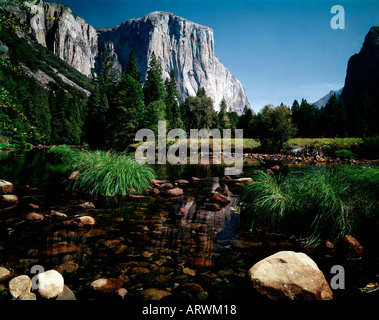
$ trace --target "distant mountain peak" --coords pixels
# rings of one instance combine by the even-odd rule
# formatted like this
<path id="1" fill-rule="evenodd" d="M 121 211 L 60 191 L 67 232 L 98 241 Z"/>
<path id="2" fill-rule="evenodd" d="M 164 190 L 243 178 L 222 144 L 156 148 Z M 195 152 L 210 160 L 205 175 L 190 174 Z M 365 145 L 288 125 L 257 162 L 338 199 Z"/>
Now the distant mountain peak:
<path id="1" fill-rule="evenodd" d="M 340 89 L 335 91 L 336 90 L 330 90 L 330 92 L 326 95 L 317 101 L 313 103 L 311 103 L 319 108 L 325 107 L 325 106 L 328 102 L 331 97 L 335 94 L 338 96 L 340 96 L 342 92 L 343 88 Z"/>

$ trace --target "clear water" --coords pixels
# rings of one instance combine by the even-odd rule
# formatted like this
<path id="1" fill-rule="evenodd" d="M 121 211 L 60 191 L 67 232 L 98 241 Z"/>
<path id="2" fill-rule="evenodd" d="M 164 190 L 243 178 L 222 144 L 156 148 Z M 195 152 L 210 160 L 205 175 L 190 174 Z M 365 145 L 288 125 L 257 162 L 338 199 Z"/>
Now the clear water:
<path id="1" fill-rule="evenodd" d="M 229 208 L 237 206 L 238 188 L 228 190 L 230 204 L 218 212 L 206 211 L 202 205 L 206 196 L 220 186 L 227 186 L 220 180 L 224 175 L 224 167 L 199 165 L 176 166 L 162 165 L 155 167 L 159 179 L 167 179 L 173 182 L 178 179 L 189 179 L 195 175 L 203 180 L 179 186 L 184 190 L 184 196 L 172 198 L 162 195 L 139 198 L 108 199 L 91 197 L 67 192 L 63 181 L 69 173 L 64 165 L 54 165 L 46 161 L 46 151 L 33 150 L 25 153 L 23 157 L 15 157 L 11 152 L 0 152 L 0 178 L 14 183 L 19 200 L 18 205 L 5 208 L 0 212 L 0 265 L 14 270 L 15 275 L 26 274 L 31 277 L 30 268 L 34 265 L 41 265 L 46 270 L 55 268 L 62 272 L 66 285 L 75 293 L 77 300 L 106 299 L 118 298 L 110 295 L 97 295 L 90 288 L 91 281 L 101 278 L 120 278 L 125 280 L 124 286 L 128 292 L 124 299 L 143 299 L 143 289 L 154 288 L 162 289 L 171 293 L 170 299 L 260 299 L 252 291 L 245 277 L 247 270 L 255 263 L 267 256 L 281 250 L 307 251 L 296 242 L 274 236 L 269 238 L 247 232 L 240 227 L 240 215 Z M 96 219 L 96 225 L 90 229 L 72 229 L 64 226 L 63 221 L 46 216 L 41 222 L 26 222 L 25 215 L 33 211 L 46 215 L 54 209 L 71 217 L 78 215 L 90 215 Z M 329 257 L 313 257 L 328 278 L 328 271 L 333 262 Z M 78 209 L 77 205 L 86 201 L 92 201 L 96 208 L 87 210 Z M 177 216 L 178 211 L 184 207 L 189 208 L 187 216 Z M 354 288 L 347 293 L 354 296 L 358 291 Z M 244 168 L 244 172 L 257 169 L 253 167 Z M 38 205 L 38 209 L 31 208 L 30 203 Z M 65 249 L 61 253 L 57 248 Z M 339 295 L 344 298 L 345 292 Z"/>

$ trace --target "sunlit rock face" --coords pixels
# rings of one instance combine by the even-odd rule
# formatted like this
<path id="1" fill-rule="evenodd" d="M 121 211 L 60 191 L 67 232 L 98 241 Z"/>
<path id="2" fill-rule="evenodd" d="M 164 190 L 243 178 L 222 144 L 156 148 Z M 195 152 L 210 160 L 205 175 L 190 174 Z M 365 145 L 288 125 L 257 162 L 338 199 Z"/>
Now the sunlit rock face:
<path id="1" fill-rule="evenodd" d="M 150 57 L 153 51 L 161 59 L 164 78 L 168 77 L 172 68 L 175 72 L 179 83 L 178 89 L 181 102 L 189 95 L 194 96 L 200 87 L 204 87 L 206 92 L 214 101 L 215 109 L 219 110 L 219 104 L 224 97 L 234 111 L 241 113 L 245 105 L 250 106 L 244 89 L 242 85 L 221 62 L 214 52 L 214 34 L 211 28 L 194 23 L 171 13 L 158 11 L 149 14 L 141 18 L 129 20 L 113 28 L 99 29 L 99 45 L 102 46 L 109 41 L 113 43 L 121 65 L 125 66 L 132 50 L 136 51 L 143 77 L 145 77 Z"/>
<path id="2" fill-rule="evenodd" d="M 96 30 L 82 19 L 73 13 L 67 6 L 54 3 L 42 3 L 38 5 L 31 5 L 31 15 L 13 9 L 30 27 L 31 32 L 39 43 L 47 47 L 63 60 L 85 75 L 89 76 L 93 73 L 96 66 L 96 58 L 106 45 L 112 48 L 112 54 L 116 59 L 116 66 L 120 69 L 126 66 L 132 49 L 136 52 L 143 79 L 145 78 L 149 60 L 153 51 L 161 60 L 164 79 L 168 77 L 171 70 L 175 71 L 178 84 L 179 102 L 183 102 L 188 95 L 195 96 L 199 88 L 203 87 L 208 95 L 213 99 L 215 109 L 219 111 L 219 105 L 222 99 L 226 99 L 228 106 L 241 115 L 245 105 L 250 106 L 246 93 L 242 85 L 221 62 L 214 52 L 214 34 L 211 28 L 194 23 L 171 13 L 158 11 L 136 19 L 131 19 L 115 27 Z"/>

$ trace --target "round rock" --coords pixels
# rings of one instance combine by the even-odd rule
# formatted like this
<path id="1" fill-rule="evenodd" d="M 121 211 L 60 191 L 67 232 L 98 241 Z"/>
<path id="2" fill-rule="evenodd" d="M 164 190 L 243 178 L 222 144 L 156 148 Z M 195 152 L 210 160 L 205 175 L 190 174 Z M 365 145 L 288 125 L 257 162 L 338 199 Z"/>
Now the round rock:
<path id="1" fill-rule="evenodd" d="M 48 299 L 54 298 L 58 296 L 63 292 L 64 286 L 64 279 L 63 277 L 58 271 L 54 270 L 49 270 L 45 272 L 38 274 L 38 292 L 41 296 L 42 297 Z"/>
<path id="2" fill-rule="evenodd" d="M 31 279 L 26 275 L 20 275 L 10 280 L 9 285 L 9 291 L 13 298 L 16 299 L 20 296 L 26 294 L 30 292 L 32 283 L 31 284 Z"/>
<path id="3" fill-rule="evenodd" d="M 333 300 L 333 295 L 329 286 L 323 274 L 314 261 L 304 253 L 296 253 L 292 251 L 281 251 L 262 260 L 255 264 L 248 272 L 248 277 L 257 291 L 271 299 L 276 300 L 286 299 L 295 300 Z"/>

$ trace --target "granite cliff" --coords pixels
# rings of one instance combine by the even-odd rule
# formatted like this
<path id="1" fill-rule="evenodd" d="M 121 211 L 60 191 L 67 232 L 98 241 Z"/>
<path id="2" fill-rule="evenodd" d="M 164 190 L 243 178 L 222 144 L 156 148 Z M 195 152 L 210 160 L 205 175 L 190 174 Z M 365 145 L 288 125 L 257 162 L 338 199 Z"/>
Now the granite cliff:
<path id="1" fill-rule="evenodd" d="M 98 36 L 99 46 L 103 47 L 105 43 L 112 42 L 121 65 L 125 67 L 132 49 L 136 52 L 143 78 L 145 77 L 150 57 L 153 51 L 161 59 L 164 78 L 168 77 L 172 68 L 177 75 L 180 103 L 189 95 L 194 96 L 200 87 L 204 87 L 205 91 L 215 101 L 215 109 L 218 110 L 219 104 L 224 97 L 229 105 L 233 107 L 234 112 L 242 113 L 245 104 L 250 106 L 244 89 L 242 85 L 221 62 L 214 52 L 214 37 L 213 30 L 208 27 L 200 25 L 168 12 L 156 11 L 141 18 L 129 20 L 113 28 L 98 29 Z"/>
<path id="2" fill-rule="evenodd" d="M 73 13 L 67 6 L 54 3 L 42 3 L 38 5 L 31 5 L 31 15 L 12 9 L 27 24 L 38 43 L 42 44 L 83 74 L 89 76 L 93 73 L 96 66 L 96 58 L 106 44 L 111 45 L 114 55 L 117 59 L 116 65 L 120 68 L 126 66 L 131 50 L 136 52 L 143 79 L 145 77 L 150 57 L 153 51 L 161 59 L 164 79 L 168 76 L 172 68 L 175 72 L 178 80 L 179 101 L 183 102 L 188 95 L 195 95 L 199 87 L 204 87 L 206 92 L 214 101 L 214 106 L 217 111 L 223 97 L 236 113 L 242 113 L 244 106 L 250 106 L 244 89 L 240 81 L 234 77 L 215 54 L 213 30 L 208 27 L 200 25 L 168 12 L 157 11 L 140 18 L 129 20 L 115 27 L 97 30 Z"/>

